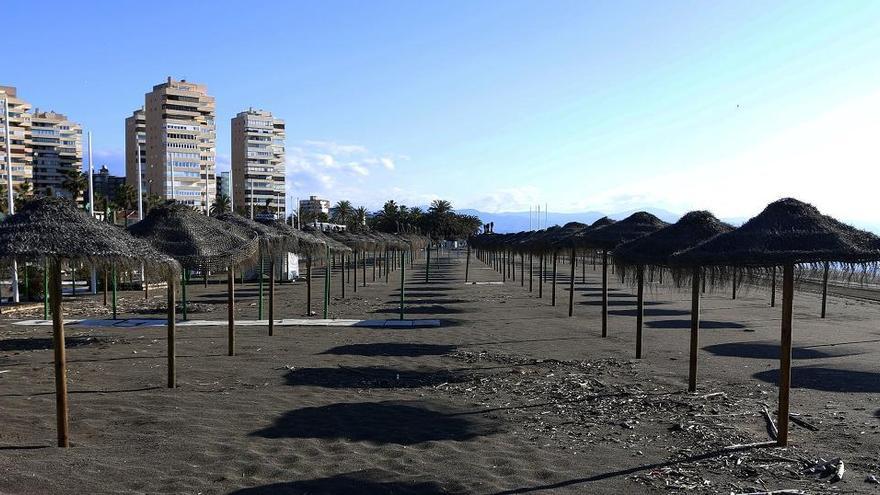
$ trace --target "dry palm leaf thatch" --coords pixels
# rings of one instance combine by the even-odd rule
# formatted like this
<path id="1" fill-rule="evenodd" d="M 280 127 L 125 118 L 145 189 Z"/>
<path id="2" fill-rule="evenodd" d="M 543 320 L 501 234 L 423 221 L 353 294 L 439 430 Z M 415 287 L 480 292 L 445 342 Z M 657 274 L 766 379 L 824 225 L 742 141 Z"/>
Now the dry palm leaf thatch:
<path id="1" fill-rule="evenodd" d="M 352 249 L 344 244 L 327 235 L 326 233 L 319 230 L 310 230 L 305 231 L 325 244 L 330 249 L 331 253 L 351 253 Z"/>
<path id="2" fill-rule="evenodd" d="M 615 221 L 606 216 L 597 220 L 588 226 L 584 224 L 573 222 L 563 227 L 565 231 L 561 233 L 554 243 L 556 247 L 562 249 L 568 249 L 572 248 L 579 249 L 584 249 L 579 240 L 586 233 L 596 229 L 610 225 L 615 223 Z M 567 226 L 572 226 L 567 229 L 564 228 Z"/>
<path id="3" fill-rule="evenodd" d="M 431 243 L 431 239 L 429 237 L 416 233 L 408 232 L 397 234 L 395 235 L 398 237 L 408 245 L 402 249 L 405 250 L 411 249 L 418 250 L 423 249 Z"/>
<path id="4" fill-rule="evenodd" d="M 289 238 L 288 246 L 293 246 L 295 243 L 295 248 L 287 250 L 301 255 L 310 256 L 322 255 L 325 251 L 326 247 L 325 242 L 309 233 L 295 228 L 285 223 L 275 220 L 260 221 L 259 222 L 274 230 L 282 237 Z"/>
<path id="5" fill-rule="evenodd" d="M 620 221 L 595 228 L 590 228 L 580 232 L 571 238 L 571 247 L 579 248 L 612 250 L 622 243 L 630 241 L 654 232 L 669 225 L 652 214 L 645 212 L 637 212 Z"/>
<path id="6" fill-rule="evenodd" d="M 686 214 L 675 223 L 647 235 L 617 246 L 614 250 L 614 261 L 617 266 L 617 271 L 621 279 L 633 279 L 636 267 L 668 267 L 670 257 L 679 252 L 689 249 L 717 236 L 731 231 L 734 227 L 719 220 L 708 211 L 693 211 Z"/>
<path id="7" fill-rule="evenodd" d="M 19 212 L 6 218 L 0 225 L 0 257 L 4 262 L 21 261 L 42 262 L 63 260 L 106 268 L 112 265 L 118 268 L 139 269 L 143 265 L 149 274 L 166 279 L 179 272 L 179 266 L 174 260 L 158 251 L 147 243 L 112 225 L 100 221 L 80 210 L 70 200 L 54 197 L 41 197 L 25 203 Z"/>
<path id="8" fill-rule="evenodd" d="M 247 218 L 234 212 L 228 211 L 214 216 L 214 218 L 227 223 L 238 229 L 246 236 L 256 235 L 263 250 L 274 255 L 286 252 L 296 252 L 298 246 L 297 239 L 282 235 L 280 231 L 260 222 L 255 221 Z"/>
<path id="9" fill-rule="evenodd" d="M 768 270 L 774 267 L 793 264 L 798 266 L 798 276 L 814 276 L 823 271 L 825 263 L 833 263 L 839 272 L 848 278 L 864 279 L 877 273 L 877 262 L 880 258 L 880 238 L 868 232 L 847 225 L 829 216 L 821 214 L 814 206 L 791 198 L 785 198 L 770 204 L 759 214 L 738 228 L 671 257 L 670 262 L 675 267 L 706 267 L 712 281 L 725 281 L 736 274 L 738 281 L 745 278 L 766 279 Z"/>
<path id="10" fill-rule="evenodd" d="M 128 230 L 133 236 L 146 240 L 161 252 L 175 259 L 186 269 L 197 269 L 206 268 L 210 270 L 219 269 L 251 260 L 257 254 L 259 243 L 257 235 L 238 228 L 230 228 L 229 224 L 200 213 L 184 205 L 171 202 L 153 208 L 143 220 L 130 226 Z"/>
<path id="11" fill-rule="evenodd" d="M 376 246 L 375 240 L 361 233 L 346 231 L 326 231 L 326 235 L 347 246 L 356 252 L 363 252 L 371 250 Z"/>
<path id="12" fill-rule="evenodd" d="M 758 215 L 737 229 L 717 236 L 695 247 L 671 257 L 670 262 L 676 266 L 693 268 L 694 321 L 698 318 L 697 287 L 700 267 L 708 267 L 713 270 L 727 270 L 736 275 L 741 272 L 750 277 L 780 265 L 783 269 L 782 310 L 780 344 L 779 394 L 777 424 L 777 443 L 784 447 L 788 441 L 792 345 L 793 301 L 795 266 L 805 267 L 807 271 L 825 267 L 826 263 L 835 262 L 862 276 L 876 273 L 877 263 L 880 258 L 880 240 L 874 235 L 847 225 L 821 213 L 812 205 L 790 198 L 785 198 L 770 204 Z M 692 322 L 692 335 L 696 334 L 696 325 Z"/>

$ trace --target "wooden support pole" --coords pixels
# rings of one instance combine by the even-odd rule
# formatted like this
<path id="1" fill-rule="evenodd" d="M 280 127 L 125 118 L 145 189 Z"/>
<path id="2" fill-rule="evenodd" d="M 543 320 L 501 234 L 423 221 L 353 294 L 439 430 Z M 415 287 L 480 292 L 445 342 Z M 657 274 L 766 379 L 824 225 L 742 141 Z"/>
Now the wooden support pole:
<path id="1" fill-rule="evenodd" d="M 778 435 L 777 439 L 778 445 L 783 447 L 787 445 L 788 440 L 790 400 L 791 369 L 792 329 L 793 307 L 793 277 L 794 265 L 789 263 L 783 266 L 783 303 L 781 329 L 779 389 L 778 415 L 777 420 Z"/>
<path id="2" fill-rule="evenodd" d="M 425 284 L 429 283 L 430 271 L 431 249 L 430 243 L 426 248 L 426 257 L 427 255 L 426 261 L 427 259 L 425 266 Z"/>
<path id="3" fill-rule="evenodd" d="M 539 259 L 538 287 L 538 297 L 543 299 L 543 283 L 544 261 L 544 255 L 542 252 Z"/>
<path id="4" fill-rule="evenodd" d="M 693 269 L 692 282 L 692 293 L 690 343 L 689 370 L 688 391 L 692 392 L 696 391 L 697 366 L 697 354 L 698 350 L 700 311 L 700 289 L 701 269 L 698 267 Z"/>
<path id="5" fill-rule="evenodd" d="M 471 252 L 471 247 L 469 242 L 467 246 L 466 256 L 465 277 L 465 283 L 468 283 L 469 275 L 469 268 Z"/>
<path id="6" fill-rule="evenodd" d="M 176 388 L 176 344 L 175 340 L 176 334 L 176 298 L 175 291 L 176 277 L 170 276 L 167 282 L 168 287 L 167 292 L 167 367 L 168 378 L 167 383 L 168 388 Z"/>
<path id="7" fill-rule="evenodd" d="M 274 336 L 274 315 L 275 293 L 275 256 L 270 254 L 269 268 L 270 276 L 269 280 L 268 309 L 268 332 L 269 336 Z"/>
<path id="8" fill-rule="evenodd" d="M 551 303 L 552 306 L 556 306 L 557 267 L 557 252 L 554 250 L 552 258 L 552 274 Z"/>
<path id="9" fill-rule="evenodd" d="M 771 280 L 771 299 L 770 306 L 775 308 L 776 296 L 776 266 L 772 267 Z"/>
<path id="10" fill-rule="evenodd" d="M 341 256 L 342 263 L 341 272 L 341 277 L 342 283 L 340 284 L 341 290 L 341 298 L 345 298 L 346 274 L 347 269 L 348 271 L 348 263 L 346 262 L 346 258 L 344 252 Z M 350 272 L 349 274 L 349 282 L 350 280 Z"/>
<path id="11" fill-rule="evenodd" d="M 608 295 L 608 283 L 607 260 L 608 258 L 607 253 L 607 249 L 603 249 L 602 254 L 602 307 L 601 311 L 602 313 L 601 317 L 602 325 L 602 337 L 607 337 Z"/>
<path id="12" fill-rule="evenodd" d="M 235 301 L 234 278 L 234 266 L 228 266 L 227 283 L 227 288 L 228 306 L 227 310 L 228 326 L 228 356 L 235 356 Z"/>
<path id="13" fill-rule="evenodd" d="M 735 266 L 733 271 L 732 278 L 732 299 L 736 301 L 737 295 L 737 274 Z"/>
<path id="14" fill-rule="evenodd" d="M 529 292 L 531 293 L 533 290 L 533 271 L 534 273 L 533 264 L 533 255 L 530 251 L 529 256 Z"/>
<path id="15" fill-rule="evenodd" d="M 59 260 L 53 260 L 51 264 L 50 301 L 52 311 L 53 327 L 54 365 L 56 402 L 57 441 L 59 447 L 65 448 L 69 447 L 69 418 L 68 414 L 65 339 L 64 324 L 62 311 L 61 282 L 61 264 Z"/>
<path id="16" fill-rule="evenodd" d="M 405 310 L 404 312 L 405 304 L 405 263 L 406 251 L 402 250 L 400 254 L 401 269 L 400 274 L 400 296 L 399 319 L 403 320 L 405 316 Z"/>
<path id="17" fill-rule="evenodd" d="M 642 354 L 643 321 L 644 313 L 644 301 L 643 297 L 644 293 L 644 265 L 637 266 L 637 286 L 636 331 L 636 359 L 642 359 Z"/>
<path id="18" fill-rule="evenodd" d="M 362 264 L 362 287 L 366 287 L 367 285 L 367 278 L 366 271 L 367 263 L 366 258 L 367 260 L 366 252 L 363 252 L 362 255 L 361 266 Z"/>
<path id="19" fill-rule="evenodd" d="M 823 280 L 822 292 L 821 313 L 821 318 L 825 318 L 826 316 L 827 290 L 828 286 L 829 270 L 829 263 L 825 261 L 824 265 Z"/>
<path id="20" fill-rule="evenodd" d="M 356 250 L 353 254 L 354 273 L 353 280 L 353 287 L 355 294 L 357 291 L 358 286 L 357 275 L 357 269 L 358 253 Z"/>
<path id="21" fill-rule="evenodd" d="M 312 259 L 310 255 L 306 260 L 306 283 L 307 287 L 306 306 L 306 316 L 311 316 L 312 290 Z"/>
<path id="22" fill-rule="evenodd" d="M 324 286 L 323 309 L 323 318 L 326 319 L 328 318 L 329 303 L 330 291 L 330 266 L 329 262 L 325 263 L 324 276 Z M 325 259 L 329 261 L 330 255 L 330 248 L 328 245 L 326 248 L 326 257 Z"/>
<path id="23" fill-rule="evenodd" d="M 371 255 L 372 275 L 372 282 L 375 282 L 376 280 L 377 261 L 376 252 L 372 251 Z"/>
<path id="24" fill-rule="evenodd" d="M 568 316 L 571 317 L 573 316 L 573 309 L 575 277 L 575 264 L 576 254 L 574 248 L 572 248 L 570 262 L 571 260 L 570 273 L 570 283 Z"/>

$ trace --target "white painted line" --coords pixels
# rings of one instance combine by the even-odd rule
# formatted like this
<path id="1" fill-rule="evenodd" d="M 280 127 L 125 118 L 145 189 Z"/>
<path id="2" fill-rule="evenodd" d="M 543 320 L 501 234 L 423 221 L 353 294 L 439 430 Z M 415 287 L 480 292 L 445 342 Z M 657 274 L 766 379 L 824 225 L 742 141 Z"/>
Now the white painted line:
<path id="1" fill-rule="evenodd" d="M 386 320 L 382 319 L 370 320 L 346 319 L 276 319 L 275 326 L 331 327 L 390 328 L 413 328 L 436 327 L 442 326 L 440 320 L 432 319 L 410 320 Z M 98 328 L 116 327 L 121 328 L 148 327 L 165 327 L 167 319 L 139 319 L 107 320 L 88 319 L 86 320 L 66 320 L 64 325 Z M 178 320 L 177 327 L 222 327 L 227 326 L 227 320 Z M 12 324 L 22 326 L 52 326 L 52 320 L 22 320 Z M 236 326 L 268 326 L 268 320 L 236 320 Z"/>

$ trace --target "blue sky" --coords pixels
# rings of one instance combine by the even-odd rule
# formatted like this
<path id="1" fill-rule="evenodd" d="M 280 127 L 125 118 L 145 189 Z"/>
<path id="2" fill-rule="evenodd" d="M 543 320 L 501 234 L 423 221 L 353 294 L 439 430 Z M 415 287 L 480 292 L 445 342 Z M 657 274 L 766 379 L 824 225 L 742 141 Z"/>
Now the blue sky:
<path id="1" fill-rule="evenodd" d="M 751 216 L 772 200 L 788 195 L 812 202 L 825 211 L 856 223 L 873 222 L 880 155 L 880 2 L 812 1 L 487 1 L 160 2 L 122 2 L 72 2 L 1 0 L 5 26 L 29 26 L 29 35 L 8 39 L 0 84 L 18 86 L 20 96 L 41 108 L 63 112 L 93 132 L 96 161 L 122 174 L 123 119 L 142 103 L 144 93 L 170 75 L 206 84 L 217 100 L 218 164 L 228 169 L 229 118 L 250 106 L 267 109 L 287 120 L 289 196 L 316 194 L 377 208 L 390 197 L 406 204 L 424 204 L 440 196 L 457 206 L 508 212 L 547 202 L 553 211 L 625 210 L 652 206 L 678 212 L 707 208 L 722 216 Z"/>

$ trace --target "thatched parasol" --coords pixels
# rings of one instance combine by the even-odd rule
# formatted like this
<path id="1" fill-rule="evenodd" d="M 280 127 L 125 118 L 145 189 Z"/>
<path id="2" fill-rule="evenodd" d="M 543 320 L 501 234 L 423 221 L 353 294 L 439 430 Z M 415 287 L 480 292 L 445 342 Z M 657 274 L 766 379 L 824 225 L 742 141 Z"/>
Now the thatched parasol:
<path id="1" fill-rule="evenodd" d="M 306 260 L 306 286 L 307 291 L 306 304 L 306 315 L 311 316 L 311 305 L 312 293 L 311 288 L 312 278 L 311 271 L 313 258 L 323 256 L 326 250 L 326 243 L 311 234 L 293 227 L 285 223 L 272 219 L 274 220 L 261 220 L 262 223 L 277 231 L 279 235 L 290 238 L 290 244 L 295 242 L 296 248 L 295 253 L 305 256 Z"/>
<path id="2" fill-rule="evenodd" d="M 30 261 L 46 266 L 49 280 L 49 295 L 52 307 L 58 442 L 59 447 L 69 447 L 66 366 L 61 291 L 61 266 L 63 262 L 83 263 L 101 267 L 111 266 L 138 269 L 143 265 L 149 267 L 149 273 L 167 278 L 171 296 L 179 267 L 175 261 L 159 253 L 146 243 L 109 224 L 101 222 L 80 210 L 71 202 L 61 198 L 47 197 L 33 200 L 25 204 L 19 212 L 6 218 L 0 225 L 0 260 L 10 264 L 15 261 Z M 168 321 L 169 334 L 168 385 L 174 388 L 174 306 L 169 308 Z"/>
<path id="3" fill-rule="evenodd" d="M 264 255 L 269 258 L 269 272 L 268 336 L 274 336 L 275 266 L 277 257 L 289 251 L 295 251 L 298 247 L 298 243 L 295 237 L 284 235 L 277 229 L 230 211 L 218 214 L 214 217 L 231 225 L 246 237 L 256 236 L 260 243 L 258 261 L 258 319 L 262 320 L 263 306 Z M 234 300 L 234 269 L 230 267 L 227 281 L 229 289 L 228 294 L 229 306 L 233 306 Z M 234 334 L 231 329 L 229 341 L 229 355 L 234 355 Z M 234 311 L 228 311 L 229 328 L 234 330 Z"/>
<path id="4" fill-rule="evenodd" d="M 128 229 L 131 234 L 147 241 L 161 252 L 177 260 L 183 268 L 182 301 L 183 318 L 187 319 L 186 294 L 186 287 L 189 271 L 193 269 L 209 270 L 214 269 L 227 269 L 228 300 L 228 349 L 229 355 L 234 355 L 235 342 L 234 337 L 234 267 L 240 263 L 253 259 L 258 250 L 260 240 L 255 231 L 202 214 L 184 205 L 170 202 L 153 208 L 144 219 L 132 225 Z"/>
<path id="5" fill-rule="evenodd" d="M 614 260 L 622 280 L 626 278 L 628 273 L 635 279 L 637 285 L 636 358 L 642 359 L 642 340 L 644 276 L 645 267 L 668 267 L 670 257 L 677 253 L 694 247 L 718 235 L 732 231 L 733 227 L 719 220 L 707 211 L 693 211 L 684 215 L 678 222 L 653 233 L 618 246 L 614 251 Z M 693 286 L 692 297 L 692 310 L 690 378 L 689 382 L 691 391 L 695 390 L 696 372 L 696 356 L 698 337 L 697 333 L 699 325 L 699 273 L 697 268 L 694 274 L 696 281 Z"/>
<path id="6" fill-rule="evenodd" d="M 607 313 L 608 309 L 607 282 L 608 252 L 621 244 L 638 238 L 654 232 L 669 224 L 646 212 L 637 212 L 618 222 L 613 223 L 594 229 L 588 229 L 578 234 L 573 241 L 575 248 L 589 248 L 602 250 L 602 336 L 607 337 Z"/>
<path id="7" fill-rule="evenodd" d="M 555 243 L 558 247 L 570 249 L 570 254 L 572 261 L 570 268 L 569 309 L 568 313 L 569 317 L 573 317 L 574 301 L 575 261 L 579 247 L 583 251 L 583 238 L 589 232 L 615 223 L 616 222 L 606 216 L 597 220 L 592 224 L 588 226 L 574 222 L 563 227 L 563 232 Z M 571 224 L 577 224 L 576 226 Z"/>
<path id="8" fill-rule="evenodd" d="M 880 239 L 868 232 L 854 228 L 821 213 L 813 206 L 791 198 L 786 198 L 767 205 L 763 212 L 735 230 L 718 236 L 698 246 L 673 256 L 670 261 L 673 265 L 692 268 L 706 266 L 718 271 L 743 272 L 746 276 L 763 277 L 775 266 L 783 266 L 783 306 L 782 310 L 778 423 L 778 443 L 783 446 L 787 444 L 788 432 L 791 373 L 792 319 L 793 291 L 795 265 L 806 265 L 806 270 L 814 270 L 828 262 L 840 263 L 854 271 L 876 270 L 876 263 L 880 258 Z"/>

